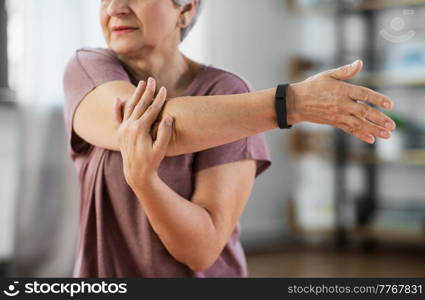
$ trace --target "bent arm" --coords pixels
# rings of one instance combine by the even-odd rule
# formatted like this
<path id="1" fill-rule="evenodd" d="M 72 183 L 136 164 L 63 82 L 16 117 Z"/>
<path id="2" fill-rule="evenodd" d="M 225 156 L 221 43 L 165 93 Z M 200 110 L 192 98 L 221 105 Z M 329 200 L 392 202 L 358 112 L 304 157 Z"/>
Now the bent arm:
<path id="1" fill-rule="evenodd" d="M 166 103 L 163 113 L 172 116 L 175 122 L 173 136 L 166 156 L 173 156 L 188 153 L 196 152 L 235 141 L 262 132 L 277 128 L 276 115 L 274 107 L 274 100 L 275 88 L 250 94 L 214 96 L 197 96 L 173 98 Z M 113 118 L 113 99 L 118 96 L 122 99 L 129 99 L 137 88 L 130 83 L 123 81 L 114 81 L 103 84 L 91 92 L 82 100 L 75 113 L 73 121 L 73 127 L 76 133 L 82 138 L 93 145 L 115 151 L 119 151 L 116 128 Z"/>
<path id="2" fill-rule="evenodd" d="M 189 267 L 194 271 L 199 272 L 205 270 L 215 262 L 230 238 L 247 202 L 254 183 L 256 164 L 255 160 L 244 160 L 217 166 L 202 170 L 196 174 L 196 184 L 194 193 L 190 201 L 180 196 L 169 187 L 157 176 L 146 178 L 137 178 L 131 186 L 138 199 L 143 206 L 153 228 L 166 248 L 175 259 Z"/>

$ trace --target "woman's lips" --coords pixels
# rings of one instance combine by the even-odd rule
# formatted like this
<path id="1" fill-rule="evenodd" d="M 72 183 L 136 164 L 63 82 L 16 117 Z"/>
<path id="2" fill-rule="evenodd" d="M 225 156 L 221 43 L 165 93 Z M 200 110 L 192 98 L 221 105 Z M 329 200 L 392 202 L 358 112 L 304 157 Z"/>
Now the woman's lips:
<path id="1" fill-rule="evenodd" d="M 119 29 L 114 29 L 112 32 L 115 34 L 120 35 L 127 34 L 135 31 L 139 29 L 137 28 L 117 28 Z"/>

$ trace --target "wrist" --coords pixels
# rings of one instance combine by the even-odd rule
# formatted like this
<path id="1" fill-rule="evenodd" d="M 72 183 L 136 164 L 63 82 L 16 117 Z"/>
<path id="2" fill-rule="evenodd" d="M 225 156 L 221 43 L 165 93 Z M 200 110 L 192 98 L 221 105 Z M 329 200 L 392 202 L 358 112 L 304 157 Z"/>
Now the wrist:
<path id="1" fill-rule="evenodd" d="M 296 106 L 297 100 L 297 91 L 298 85 L 296 84 L 290 84 L 287 88 L 286 96 L 286 100 L 287 120 L 288 124 L 293 126 L 294 125 L 301 122 L 300 114 L 297 110 L 297 104 Z"/>
<path id="2" fill-rule="evenodd" d="M 138 174 L 137 178 L 131 178 L 131 180 L 127 180 L 128 183 L 131 188 L 137 193 L 142 193 L 143 191 L 147 191 L 150 187 L 154 186 L 156 182 L 158 182 L 160 179 L 156 171 L 151 173 L 145 174 Z"/>

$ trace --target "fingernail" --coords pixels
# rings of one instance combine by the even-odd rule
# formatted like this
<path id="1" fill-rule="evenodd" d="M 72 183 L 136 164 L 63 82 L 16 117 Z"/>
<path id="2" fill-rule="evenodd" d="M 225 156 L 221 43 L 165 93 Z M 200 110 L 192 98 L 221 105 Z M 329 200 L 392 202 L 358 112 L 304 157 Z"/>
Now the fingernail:
<path id="1" fill-rule="evenodd" d="M 360 60 L 359 59 L 357 60 L 351 64 L 351 67 L 355 67 Z"/>
<path id="2" fill-rule="evenodd" d="M 159 100 L 163 100 L 163 98 L 164 90 L 162 86 L 158 91 L 156 96 L 155 99 L 156 100 L 161 101 Z"/>
<path id="3" fill-rule="evenodd" d="M 390 109 L 391 107 L 391 103 L 387 101 L 384 102 L 384 106 L 386 109 Z"/>
<path id="4" fill-rule="evenodd" d="M 391 133 L 386 131 L 381 131 L 380 134 L 381 137 L 386 138 L 387 138 L 391 137 Z"/>
<path id="5" fill-rule="evenodd" d="M 170 127 L 173 125 L 173 120 L 174 122 L 173 118 L 169 118 L 166 120 L 166 124 L 169 128 Z"/>
<path id="6" fill-rule="evenodd" d="M 394 128 L 395 126 L 396 125 L 392 122 L 389 121 L 385 122 L 385 128 L 390 129 Z"/>
<path id="7" fill-rule="evenodd" d="M 154 79 L 151 77 L 149 77 L 148 80 L 148 84 L 151 85 L 154 83 Z"/>
<path id="8" fill-rule="evenodd" d="M 369 142 L 372 144 L 375 143 L 375 137 L 371 135 L 367 135 L 369 136 L 367 137 Z"/>

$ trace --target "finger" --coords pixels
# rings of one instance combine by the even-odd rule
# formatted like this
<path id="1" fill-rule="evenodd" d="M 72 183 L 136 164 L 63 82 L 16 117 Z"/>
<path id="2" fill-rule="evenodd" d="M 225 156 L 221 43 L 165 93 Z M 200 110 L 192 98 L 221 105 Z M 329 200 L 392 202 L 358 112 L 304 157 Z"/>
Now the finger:
<path id="1" fill-rule="evenodd" d="M 147 109 L 152 103 L 154 99 L 156 90 L 156 82 L 153 78 L 149 78 L 147 86 L 140 100 L 136 105 L 130 118 L 130 119 L 135 120 L 139 119 L 145 112 Z"/>
<path id="2" fill-rule="evenodd" d="M 158 136 L 156 140 L 153 145 L 154 150 L 161 159 L 164 157 L 167 151 L 169 143 L 171 139 L 173 132 L 173 125 L 174 121 L 172 117 L 167 116 L 164 120 L 162 120 L 159 126 L 158 132 Z"/>
<path id="3" fill-rule="evenodd" d="M 343 66 L 339 68 L 332 70 L 326 72 L 325 74 L 335 79 L 340 80 L 347 80 L 359 74 L 363 67 L 363 63 L 362 60 L 358 60 L 356 61 L 350 65 Z"/>
<path id="4" fill-rule="evenodd" d="M 163 106 L 164 105 L 166 101 L 167 91 L 165 87 L 161 87 L 161 88 L 158 93 L 153 102 L 145 112 L 141 118 L 139 119 L 145 124 L 145 128 L 146 128 L 151 131 L 152 124 L 156 121 L 162 110 Z"/>
<path id="5" fill-rule="evenodd" d="M 374 123 L 379 126 L 384 128 L 388 130 L 395 130 L 396 126 L 395 122 L 389 117 L 380 111 L 370 106 L 350 100 L 344 103 L 346 108 L 347 112 L 356 116 L 360 119 L 366 119 Z"/>
<path id="6" fill-rule="evenodd" d="M 370 135 L 362 135 L 352 131 L 351 127 L 345 124 L 341 124 L 341 125 L 337 127 L 339 128 L 348 134 L 353 136 L 365 142 L 370 144 L 374 144 L 376 140 L 374 136 Z"/>
<path id="7" fill-rule="evenodd" d="M 371 135 L 375 137 L 384 138 L 382 139 L 387 139 L 391 137 L 391 133 L 387 130 L 377 125 L 372 123 L 365 119 L 361 119 L 352 115 L 347 115 L 349 116 L 344 116 L 342 123 L 343 123 L 349 126 L 349 132 L 354 135 L 364 137 Z"/>
<path id="8" fill-rule="evenodd" d="M 382 94 L 365 87 L 357 86 L 349 84 L 346 85 L 350 88 L 348 92 L 349 96 L 352 100 L 367 102 L 375 105 L 387 110 L 391 110 L 393 107 L 393 102 L 386 96 Z"/>
<path id="9" fill-rule="evenodd" d="M 144 92 L 145 88 L 146 88 L 146 84 L 144 81 L 140 81 L 134 92 L 132 96 L 126 104 L 125 106 L 123 120 L 128 120 L 132 113 L 134 109 L 134 108 L 139 101 Z"/>
<path id="10" fill-rule="evenodd" d="M 114 99 L 114 109 L 113 111 L 115 124 L 117 127 L 122 123 L 123 119 L 122 111 L 123 101 L 118 97 Z"/>

